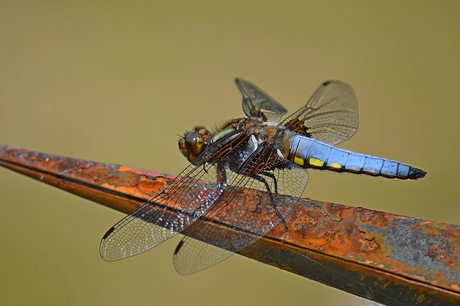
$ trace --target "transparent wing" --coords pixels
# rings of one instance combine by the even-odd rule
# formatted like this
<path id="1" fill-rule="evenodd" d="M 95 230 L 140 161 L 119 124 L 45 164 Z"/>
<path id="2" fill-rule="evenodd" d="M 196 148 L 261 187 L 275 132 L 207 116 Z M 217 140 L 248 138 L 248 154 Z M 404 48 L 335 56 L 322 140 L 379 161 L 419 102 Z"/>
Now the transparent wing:
<path id="1" fill-rule="evenodd" d="M 174 264 L 177 271 L 183 275 L 192 274 L 223 261 L 234 253 L 254 243 L 275 227 L 290 213 L 297 203 L 305 188 L 308 180 L 308 174 L 306 170 L 286 160 L 286 167 L 263 171 L 260 174 L 268 185 L 272 196 L 267 193 L 267 187 L 262 181 L 228 171 L 227 174 L 231 179 L 228 187 L 210 209 L 199 219 L 187 229 L 187 235 L 182 240 L 176 249 L 174 256 Z M 245 162 L 258 164 L 259 160 L 249 159 Z M 210 220 L 219 219 L 219 224 L 212 224 Z M 208 244 L 202 241 L 207 241 L 213 244 Z M 252 189 L 249 191 L 243 187 Z M 289 197 L 281 196 L 282 195 L 289 195 Z"/>
<path id="2" fill-rule="evenodd" d="M 104 236 L 100 245 L 100 256 L 107 261 L 115 261 L 142 253 L 154 247 L 185 229 L 204 213 L 222 193 L 226 184 L 221 167 L 217 164 L 209 164 L 205 162 L 215 154 L 219 153 L 221 158 L 225 158 L 229 151 L 224 149 L 229 144 L 223 139 L 214 144 L 195 159 L 193 164 L 189 165 L 172 183 L 159 193 L 125 217 L 110 229 Z"/>
<path id="3" fill-rule="evenodd" d="M 287 109 L 264 92 L 260 89 L 251 83 L 241 79 L 237 78 L 235 82 L 243 97 L 243 102 L 242 104 L 244 113 L 248 116 L 252 116 L 255 115 L 255 112 L 260 110 L 267 118 L 269 122 L 279 122 L 283 115 L 287 113 Z"/>
<path id="4" fill-rule="evenodd" d="M 337 144 L 352 137 L 356 131 L 359 123 L 357 98 L 353 89 L 349 84 L 339 81 L 326 81 L 315 92 L 304 107 L 300 109 L 284 120 L 281 124 L 288 126 L 298 119 L 306 129 L 307 135 L 312 138 L 320 140 L 333 145 Z"/>
<path id="5" fill-rule="evenodd" d="M 192 223 L 216 200 L 223 190 L 216 178 L 216 170 L 214 166 L 209 166 L 206 170 L 202 167 L 189 165 L 174 182 L 158 194 L 126 216 L 109 230 L 104 236 L 100 245 L 100 256 L 107 261 L 114 261 L 140 254 L 154 247 L 183 230 Z M 197 180 L 203 180 L 203 183 L 197 183 Z"/>

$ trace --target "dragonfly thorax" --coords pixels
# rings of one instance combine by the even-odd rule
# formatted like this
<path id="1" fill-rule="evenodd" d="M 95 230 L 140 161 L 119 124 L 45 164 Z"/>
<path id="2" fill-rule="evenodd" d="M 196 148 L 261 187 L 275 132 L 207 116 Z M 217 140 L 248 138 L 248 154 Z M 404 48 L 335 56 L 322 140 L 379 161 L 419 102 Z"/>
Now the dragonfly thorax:
<path id="1" fill-rule="evenodd" d="M 237 134 L 242 133 L 250 136 L 249 142 L 252 149 L 253 150 L 263 143 L 268 143 L 271 145 L 276 145 L 284 133 L 286 129 L 274 122 L 266 122 L 263 117 L 254 116 L 230 120 L 224 124 L 222 124 L 213 134 L 205 128 L 201 126 L 196 127 L 179 139 L 179 148 L 182 154 L 186 157 L 189 162 L 193 162 L 204 150 L 214 143 L 225 138 L 231 139 Z"/>

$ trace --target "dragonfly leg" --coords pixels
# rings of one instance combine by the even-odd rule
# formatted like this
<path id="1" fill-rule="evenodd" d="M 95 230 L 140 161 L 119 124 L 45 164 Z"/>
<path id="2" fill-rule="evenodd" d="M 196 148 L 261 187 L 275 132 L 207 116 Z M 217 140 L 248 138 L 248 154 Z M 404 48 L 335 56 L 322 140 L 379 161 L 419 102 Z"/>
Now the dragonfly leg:
<path id="1" fill-rule="evenodd" d="M 282 220 L 286 228 L 286 222 L 285 224 L 284 218 L 279 212 L 276 206 L 276 203 L 270 188 L 265 178 L 259 175 L 255 175 L 251 177 L 263 183 L 265 186 L 269 195 L 271 204 L 273 209 L 274 210 L 276 215 Z M 261 174 L 269 177 L 273 179 L 275 183 L 275 188 L 277 192 L 277 187 L 276 180 L 275 176 L 271 173 L 265 172 L 261 172 Z"/>
<path id="2" fill-rule="evenodd" d="M 227 186 L 227 175 L 225 167 L 226 166 L 222 163 L 217 163 L 216 169 L 217 177 L 217 188 L 213 187 L 214 190 L 215 188 L 217 193 L 221 194 L 223 191 Z M 213 203 L 217 198 L 215 197 L 210 197 L 209 199 L 207 198 L 204 199 L 201 204 L 198 205 L 195 209 L 192 214 L 194 218 L 198 218 L 206 212 L 206 211 Z"/>
<path id="3" fill-rule="evenodd" d="M 268 177 L 272 178 L 274 182 L 275 192 L 276 193 L 278 194 L 278 187 L 277 180 L 274 174 L 270 172 L 260 172 L 260 174 Z"/>
<path id="4" fill-rule="evenodd" d="M 218 161 L 216 170 L 217 172 L 217 181 L 219 185 L 219 188 L 223 188 L 222 189 L 226 188 L 227 184 L 227 176 L 225 166 L 223 163 L 219 162 Z"/>

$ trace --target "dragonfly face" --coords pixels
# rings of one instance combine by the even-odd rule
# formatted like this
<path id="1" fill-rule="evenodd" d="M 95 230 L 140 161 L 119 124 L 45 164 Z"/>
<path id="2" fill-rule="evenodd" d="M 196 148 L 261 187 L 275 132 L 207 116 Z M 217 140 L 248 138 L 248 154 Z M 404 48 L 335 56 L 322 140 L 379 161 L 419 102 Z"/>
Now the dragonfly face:
<path id="1" fill-rule="evenodd" d="M 304 107 L 280 122 L 287 109 L 254 85 L 241 79 L 236 79 L 236 83 L 243 97 L 243 107 L 246 117 L 229 121 L 216 131 L 211 133 L 203 127 L 197 127 L 179 140 L 179 147 L 182 153 L 191 163 L 169 186 L 128 215 L 108 231 L 102 240 L 100 248 L 101 256 L 108 261 L 119 260 L 145 252 L 178 233 L 187 230 L 187 234 L 178 246 L 174 255 L 174 264 L 180 274 L 190 274 L 216 264 L 261 238 L 287 216 L 297 203 L 308 181 L 308 168 L 363 174 L 402 179 L 416 179 L 424 177 L 426 172 L 403 163 L 341 149 L 332 146 L 353 136 L 358 126 L 357 100 L 351 85 L 338 81 L 327 81 L 319 87 Z M 217 215 L 232 228 L 252 235 L 231 234 L 208 227 L 204 221 Z M 254 194 L 265 194 L 267 199 L 248 209 L 253 203 Z M 244 188 L 258 191 L 251 196 L 243 192 Z M 199 240 L 213 243 L 207 244 Z M 195 239 L 189 237 L 203 237 Z"/>
<path id="2" fill-rule="evenodd" d="M 186 157 L 189 162 L 193 162 L 193 160 L 201 154 L 207 146 L 206 141 L 210 133 L 208 130 L 203 127 L 196 127 L 195 129 L 187 133 L 180 139 L 179 143 L 179 147 L 182 154 Z"/>

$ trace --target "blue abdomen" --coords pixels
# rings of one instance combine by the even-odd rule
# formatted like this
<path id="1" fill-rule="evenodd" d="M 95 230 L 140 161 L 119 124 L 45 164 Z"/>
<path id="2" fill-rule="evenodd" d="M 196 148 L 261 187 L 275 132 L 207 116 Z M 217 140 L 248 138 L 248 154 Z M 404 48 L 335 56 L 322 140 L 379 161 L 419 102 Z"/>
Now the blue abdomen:
<path id="1" fill-rule="evenodd" d="M 298 135 L 293 135 L 290 140 L 290 149 L 287 158 L 297 164 L 305 168 L 316 168 L 318 169 L 365 174 L 390 178 L 409 179 L 416 179 L 424 177 L 427 172 L 396 161 L 358 153 L 338 148 L 320 141 L 310 138 Z"/>

